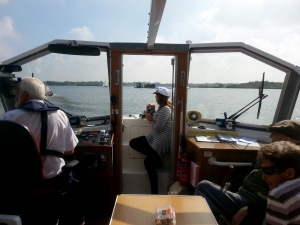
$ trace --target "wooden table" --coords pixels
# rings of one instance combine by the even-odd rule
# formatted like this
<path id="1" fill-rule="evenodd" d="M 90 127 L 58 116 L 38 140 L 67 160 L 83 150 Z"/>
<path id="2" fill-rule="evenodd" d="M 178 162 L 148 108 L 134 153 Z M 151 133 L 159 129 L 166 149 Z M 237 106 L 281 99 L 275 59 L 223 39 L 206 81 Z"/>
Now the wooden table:
<path id="1" fill-rule="evenodd" d="M 187 224 L 192 225 L 198 225 L 202 224 L 209 225 L 215 225 L 219 224 L 216 222 L 214 217 L 204 198 L 200 196 L 193 196 L 171 195 L 132 195 L 122 194 L 117 197 L 113 212 L 112 219 L 111 217 L 110 225 L 155 225 L 155 214 L 154 214 L 156 207 L 164 205 L 170 205 L 174 208 L 176 216 L 176 225 L 183 225 Z"/>

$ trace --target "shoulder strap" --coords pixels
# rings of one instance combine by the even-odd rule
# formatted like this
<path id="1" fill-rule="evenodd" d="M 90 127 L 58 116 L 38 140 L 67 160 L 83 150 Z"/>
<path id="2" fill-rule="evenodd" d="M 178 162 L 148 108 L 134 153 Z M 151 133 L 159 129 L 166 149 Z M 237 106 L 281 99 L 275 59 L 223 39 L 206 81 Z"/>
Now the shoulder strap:
<path id="1" fill-rule="evenodd" d="M 41 120 L 42 124 L 41 129 L 41 133 L 40 150 L 42 156 L 46 155 L 46 150 L 47 134 L 47 111 L 41 111 Z"/>
<path id="2" fill-rule="evenodd" d="M 57 156 L 58 157 L 64 159 L 64 154 L 54 150 L 50 150 L 46 149 L 47 135 L 47 122 L 48 120 L 47 111 L 41 111 L 41 120 L 42 124 L 41 129 L 41 136 L 40 147 L 40 151 L 42 156 L 49 155 Z"/>

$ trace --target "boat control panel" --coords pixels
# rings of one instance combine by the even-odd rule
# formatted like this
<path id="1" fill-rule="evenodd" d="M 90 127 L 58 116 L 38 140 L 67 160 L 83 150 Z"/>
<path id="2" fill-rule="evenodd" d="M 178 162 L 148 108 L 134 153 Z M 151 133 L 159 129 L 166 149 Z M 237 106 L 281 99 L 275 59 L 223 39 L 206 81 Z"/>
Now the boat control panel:
<path id="1" fill-rule="evenodd" d="M 111 140 L 112 132 L 108 130 L 110 130 L 110 122 L 109 115 L 107 116 L 98 117 L 90 118 L 92 117 L 87 118 L 86 116 L 69 116 L 69 121 L 72 127 L 74 132 L 77 137 L 79 142 L 78 145 L 91 146 L 107 146 L 111 144 Z"/>
<path id="2" fill-rule="evenodd" d="M 102 130 L 98 131 L 90 131 L 78 133 L 76 135 L 79 141 L 78 145 L 109 145 L 110 141 L 109 142 L 110 138 L 111 135 L 105 130 Z"/>
<path id="3" fill-rule="evenodd" d="M 76 147 L 74 152 L 76 159 L 83 163 L 86 169 L 94 171 L 97 173 L 97 176 L 110 176 L 112 172 L 112 148 L 113 150 L 112 143 L 112 132 L 102 129 L 103 127 L 99 126 L 100 128 L 101 130 L 95 131 L 97 130 L 89 130 L 88 131 L 89 127 L 82 128 L 74 131 L 79 141 Z"/>

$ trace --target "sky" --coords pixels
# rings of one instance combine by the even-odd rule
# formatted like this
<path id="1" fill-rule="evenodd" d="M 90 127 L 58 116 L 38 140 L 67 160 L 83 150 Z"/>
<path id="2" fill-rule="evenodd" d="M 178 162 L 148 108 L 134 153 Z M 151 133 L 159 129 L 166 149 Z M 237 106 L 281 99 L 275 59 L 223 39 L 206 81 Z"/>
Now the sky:
<path id="1" fill-rule="evenodd" d="M 151 4 L 150 0 L 0 0 L 0 62 L 17 55 L 55 39 L 84 40 L 106 42 L 135 42 L 146 43 L 150 8 Z M 212 0 L 208 1 L 190 0 L 167 0 L 164 12 L 156 40 L 156 43 L 175 43 L 184 44 L 188 39 L 195 43 L 228 42 L 243 42 L 284 60 L 292 64 L 300 66 L 300 0 Z M 202 82 L 224 82 L 228 81 L 233 72 L 248 75 L 242 76 L 236 76 L 235 81 L 240 82 L 260 79 L 263 72 L 274 77 L 266 79 L 274 81 L 283 81 L 283 75 L 265 67 L 260 67 L 260 63 L 255 63 L 238 53 L 229 55 L 222 55 L 222 59 L 217 59 L 219 55 L 192 56 L 190 78 L 190 82 L 199 82 L 199 71 L 204 75 L 200 77 Z M 170 57 L 142 57 L 124 56 L 124 82 L 130 82 L 140 80 L 167 82 L 171 81 Z M 33 71 L 39 71 L 42 80 L 53 80 L 62 81 L 66 80 L 83 81 L 105 80 L 108 74 L 104 71 L 98 72 L 89 71 L 84 76 L 80 75 L 73 77 L 64 76 L 56 70 L 50 79 L 45 68 L 37 67 Z M 101 59 L 95 61 L 99 64 L 105 63 L 105 55 L 101 55 Z M 53 62 L 62 61 L 65 65 L 65 60 L 53 60 Z M 60 64 L 56 63 L 54 67 L 60 68 Z M 155 66 L 162 62 L 165 66 Z M 166 73 L 170 74 L 164 79 Z M 27 69 L 32 72 L 33 68 Z"/>

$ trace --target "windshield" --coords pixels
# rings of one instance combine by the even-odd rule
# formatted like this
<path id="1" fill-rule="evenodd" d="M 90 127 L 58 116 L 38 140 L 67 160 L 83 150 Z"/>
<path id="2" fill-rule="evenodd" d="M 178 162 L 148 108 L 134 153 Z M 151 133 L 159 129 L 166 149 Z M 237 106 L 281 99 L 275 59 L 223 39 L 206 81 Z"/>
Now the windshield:
<path id="1" fill-rule="evenodd" d="M 47 98 L 47 100 L 71 114 L 74 115 L 83 115 L 90 117 L 105 115 L 109 114 L 109 109 L 110 101 L 108 83 L 108 77 L 107 56 L 105 52 L 98 56 L 86 56 L 64 55 L 53 53 L 23 65 L 22 66 L 22 72 L 15 73 L 16 77 L 25 78 L 23 77 L 33 76 L 38 78 L 44 82 L 50 94 Z M 0 112 L 3 110 L 1 106 Z"/>
<path id="2" fill-rule="evenodd" d="M 248 124 L 263 125 L 267 125 L 272 124 L 285 76 L 285 73 L 252 58 L 240 53 L 193 53 L 191 57 L 189 80 L 188 98 L 187 111 L 199 111 L 204 119 L 214 120 L 218 118 L 224 119 L 224 112 L 228 117 L 241 110 L 238 114 L 246 110 L 235 121 Z M 263 93 L 268 95 L 262 102 L 259 118 L 257 120 L 258 104 L 251 107 L 256 101 L 246 107 L 245 106 L 255 100 L 259 95 L 259 87 L 262 87 L 262 77 L 265 72 L 265 80 Z"/>

